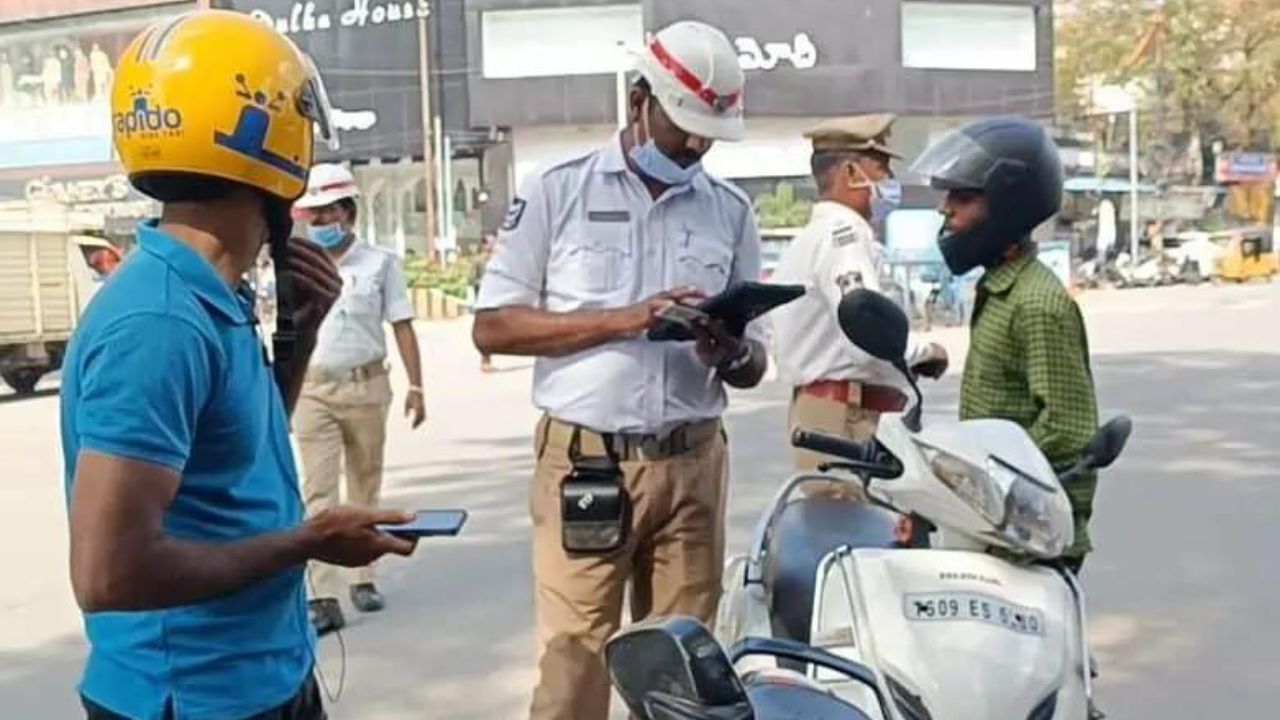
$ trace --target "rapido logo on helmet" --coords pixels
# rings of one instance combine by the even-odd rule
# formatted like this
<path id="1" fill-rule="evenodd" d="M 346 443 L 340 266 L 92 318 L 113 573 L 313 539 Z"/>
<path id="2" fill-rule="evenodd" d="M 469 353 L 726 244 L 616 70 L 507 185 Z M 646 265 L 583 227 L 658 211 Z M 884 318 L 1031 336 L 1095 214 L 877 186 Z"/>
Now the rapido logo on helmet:
<path id="1" fill-rule="evenodd" d="M 113 114 L 113 121 L 116 132 L 124 137 L 131 138 L 136 135 L 144 139 L 150 139 L 163 136 L 173 137 L 182 134 L 183 120 L 182 114 L 178 109 L 161 107 L 152 100 L 150 87 L 130 89 L 132 103 L 127 110 Z"/>

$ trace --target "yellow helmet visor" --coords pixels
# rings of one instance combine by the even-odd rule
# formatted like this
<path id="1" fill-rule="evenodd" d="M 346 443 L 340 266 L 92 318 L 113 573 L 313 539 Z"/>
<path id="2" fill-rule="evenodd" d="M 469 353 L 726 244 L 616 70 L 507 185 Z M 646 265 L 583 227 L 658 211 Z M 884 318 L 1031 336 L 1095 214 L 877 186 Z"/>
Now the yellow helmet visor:
<path id="1" fill-rule="evenodd" d="M 303 57 L 308 73 L 308 78 L 303 87 L 298 98 L 298 112 L 314 123 L 320 136 L 326 143 L 330 151 L 337 151 L 340 147 L 337 131 L 333 123 L 333 109 L 321 76 L 312 58 L 304 53 Z"/>

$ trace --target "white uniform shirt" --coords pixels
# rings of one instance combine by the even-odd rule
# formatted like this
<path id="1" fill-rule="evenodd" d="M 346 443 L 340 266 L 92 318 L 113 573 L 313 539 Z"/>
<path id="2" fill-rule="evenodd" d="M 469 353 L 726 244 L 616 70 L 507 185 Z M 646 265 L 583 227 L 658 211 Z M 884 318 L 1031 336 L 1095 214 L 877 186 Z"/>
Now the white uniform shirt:
<path id="1" fill-rule="evenodd" d="M 384 322 L 394 323 L 412 319 L 415 315 L 399 258 L 390 251 L 357 240 L 335 263 L 344 282 L 341 294 L 320 327 L 316 346 L 309 366 L 329 370 L 347 370 L 384 359 L 387 355 Z"/>
<path id="2" fill-rule="evenodd" d="M 641 179 L 627 167 L 619 137 L 604 148 L 551 166 L 527 179 L 510 210 L 483 279 L 477 304 L 479 310 L 526 305 L 552 312 L 620 308 L 676 287 L 694 286 L 711 296 L 724 290 L 732 281 L 757 280 L 761 269 L 759 233 L 748 197 L 730 184 L 702 173 L 687 187 L 671 189 L 655 201 Z M 599 346 L 564 358 L 539 358 L 535 363 L 533 397 L 536 406 L 556 419 L 600 431 L 663 434 L 680 424 L 720 416 L 727 401 L 716 372 L 699 361 L 692 342 L 651 342 L 643 337 Z M 758 324 L 747 328 L 748 338 L 763 340 Z"/>
<path id="3" fill-rule="evenodd" d="M 884 268 L 884 252 L 871 227 L 859 213 L 839 203 L 824 200 L 814 206 L 810 222 L 784 251 L 772 279 L 776 283 L 805 285 L 806 295 L 772 312 L 773 350 L 781 379 L 795 387 L 822 380 L 855 380 L 863 383 L 892 386 L 908 392 L 910 386 L 890 364 L 870 356 L 853 345 L 842 332 L 838 323 L 838 306 L 845 293 L 860 287 L 881 291 Z M 913 342 L 908 352 L 909 363 L 918 358 L 926 349 Z"/>

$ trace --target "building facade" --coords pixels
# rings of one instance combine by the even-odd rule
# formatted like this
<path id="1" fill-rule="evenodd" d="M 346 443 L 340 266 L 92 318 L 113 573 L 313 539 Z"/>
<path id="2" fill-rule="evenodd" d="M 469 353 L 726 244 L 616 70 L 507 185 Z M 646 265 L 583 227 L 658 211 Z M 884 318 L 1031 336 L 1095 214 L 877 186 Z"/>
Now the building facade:
<path id="1" fill-rule="evenodd" d="M 975 116 L 1012 113 L 1049 121 L 1053 107 L 1052 0 L 366 0 L 204 0 L 202 4 L 244 12 L 283 31 L 315 59 L 330 91 L 343 146 L 323 158 L 349 163 L 363 185 L 362 233 L 376 243 L 402 251 L 457 248 L 496 230 L 514 187 L 538 165 L 605 143 L 618 128 L 631 54 L 643 47 L 646 32 L 680 19 L 700 19 L 722 28 L 734 42 L 747 75 L 748 137 L 741 143 L 718 143 L 706 159 L 708 170 L 737 182 L 755 196 L 812 196 L 804 131 L 825 118 L 869 112 L 899 113 L 891 143 L 911 157 L 942 131 Z M 37 181 L 31 192 L 120 193 L 100 88 L 109 83 L 113 55 L 146 23 L 197 4 L 130 0 L 9 0 L 0 11 L 0 200 Z M 907 187 L 907 202 L 924 197 L 920 189 Z"/>
<path id="2" fill-rule="evenodd" d="M 182 2 L 147 0 L 8 0 L 0 4 L 0 201 L 57 201 L 69 205 L 100 210 L 106 217 L 128 221 L 154 212 L 153 203 L 131 189 L 118 166 L 112 146 L 109 96 L 116 61 L 127 43 L 145 26 L 196 6 L 193 0 Z"/>
<path id="3" fill-rule="evenodd" d="M 645 32 L 682 19 L 700 19 L 723 29 L 734 42 L 747 75 L 748 137 L 741 143 L 718 143 L 705 162 L 712 172 L 736 180 L 755 195 L 774 191 L 780 181 L 807 177 L 809 152 L 801 134 L 825 117 L 884 111 L 900 114 L 892 143 L 911 157 L 942 131 L 975 116 L 1009 113 L 1050 120 L 1053 108 L 1052 7 L 1049 0 L 970 1 L 966 0 L 789 0 L 785 2 L 726 0 L 645 0 L 641 2 L 582 0 L 549 8 L 537 0 L 467 0 L 467 34 L 471 81 L 468 96 L 471 123 L 510 129 L 513 148 L 513 180 L 565 152 L 605 141 L 617 127 L 621 69 L 626 67 L 627 51 L 642 47 Z"/>

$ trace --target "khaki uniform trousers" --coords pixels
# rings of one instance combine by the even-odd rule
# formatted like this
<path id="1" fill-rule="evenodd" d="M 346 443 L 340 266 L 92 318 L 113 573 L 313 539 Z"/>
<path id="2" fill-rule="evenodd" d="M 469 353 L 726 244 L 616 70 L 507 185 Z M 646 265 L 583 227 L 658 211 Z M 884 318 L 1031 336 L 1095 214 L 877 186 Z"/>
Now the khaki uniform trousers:
<path id="1" fill-rule="evenodd" d="M 789 436 L 798 428 L 858 441 L 865 441 L 874 438 L 880 416 L 879 412 L 862 408 L 857 383 L 850 383 L 848 401 L 813 395 L 794 388 L 789 415 Z M 832 484 L 806 483 L 800 490 L 808 497 L 839 497 L 864 501 L 865 490 L 851 483 Z M 819 464 L 839 460 L 833 457 L 800 448 L 793 448 L 793 459 L 797 472 L 816 472 Z"/>
<path id="2" fill-rule="evenodd" d="M 303 492 L 308 518 L 342 501 L 339 481 L 345 459 L 347 503 L 372 507 L 378 506 L 382 481 L 386 426 L 392 395 L 387 370 L 380 363 L 359 369 L 343 380 L 307 375 L 292 419 L 303 466 Z M 351 585 L 344 568 L 314 561 L 308 566 L 312 599 L 337 598 Z M 371 583 L 375 579 L 373 566 L 356 569 L 354 581 L 358 583 Z"/>
<path id="3" fill-rule="evenodd" d="M 624 593 L 630 580 L 630 615 L 633 622 L 650 616 L 685 614 L 712 624 L 720 595 L 724 553 L 725 503 L 728 465 L 726 440 L 718 420 L 686 426 L 692 439 L 686 451 L 651 459 L 630 454 L 620 457 L 625 486 L 632 503 L 632 527 L 625 546 L 607 555 L 568 554 L 562 547 L 560 516 L 560 485 L 571 470 L 566 425 L 543 419 L 535 432 L 537 464 L 530 491 L 530 508 L 533 524 L 533 559 L 539 676 L 531 707 L 531 720 L 607 720 L 611 689 L 603 657 L 604 643 L 621 627 Z M 581 436 L 581 454 L 590 457 L 604 455 L 599 437 L 584 430 Z"/>

